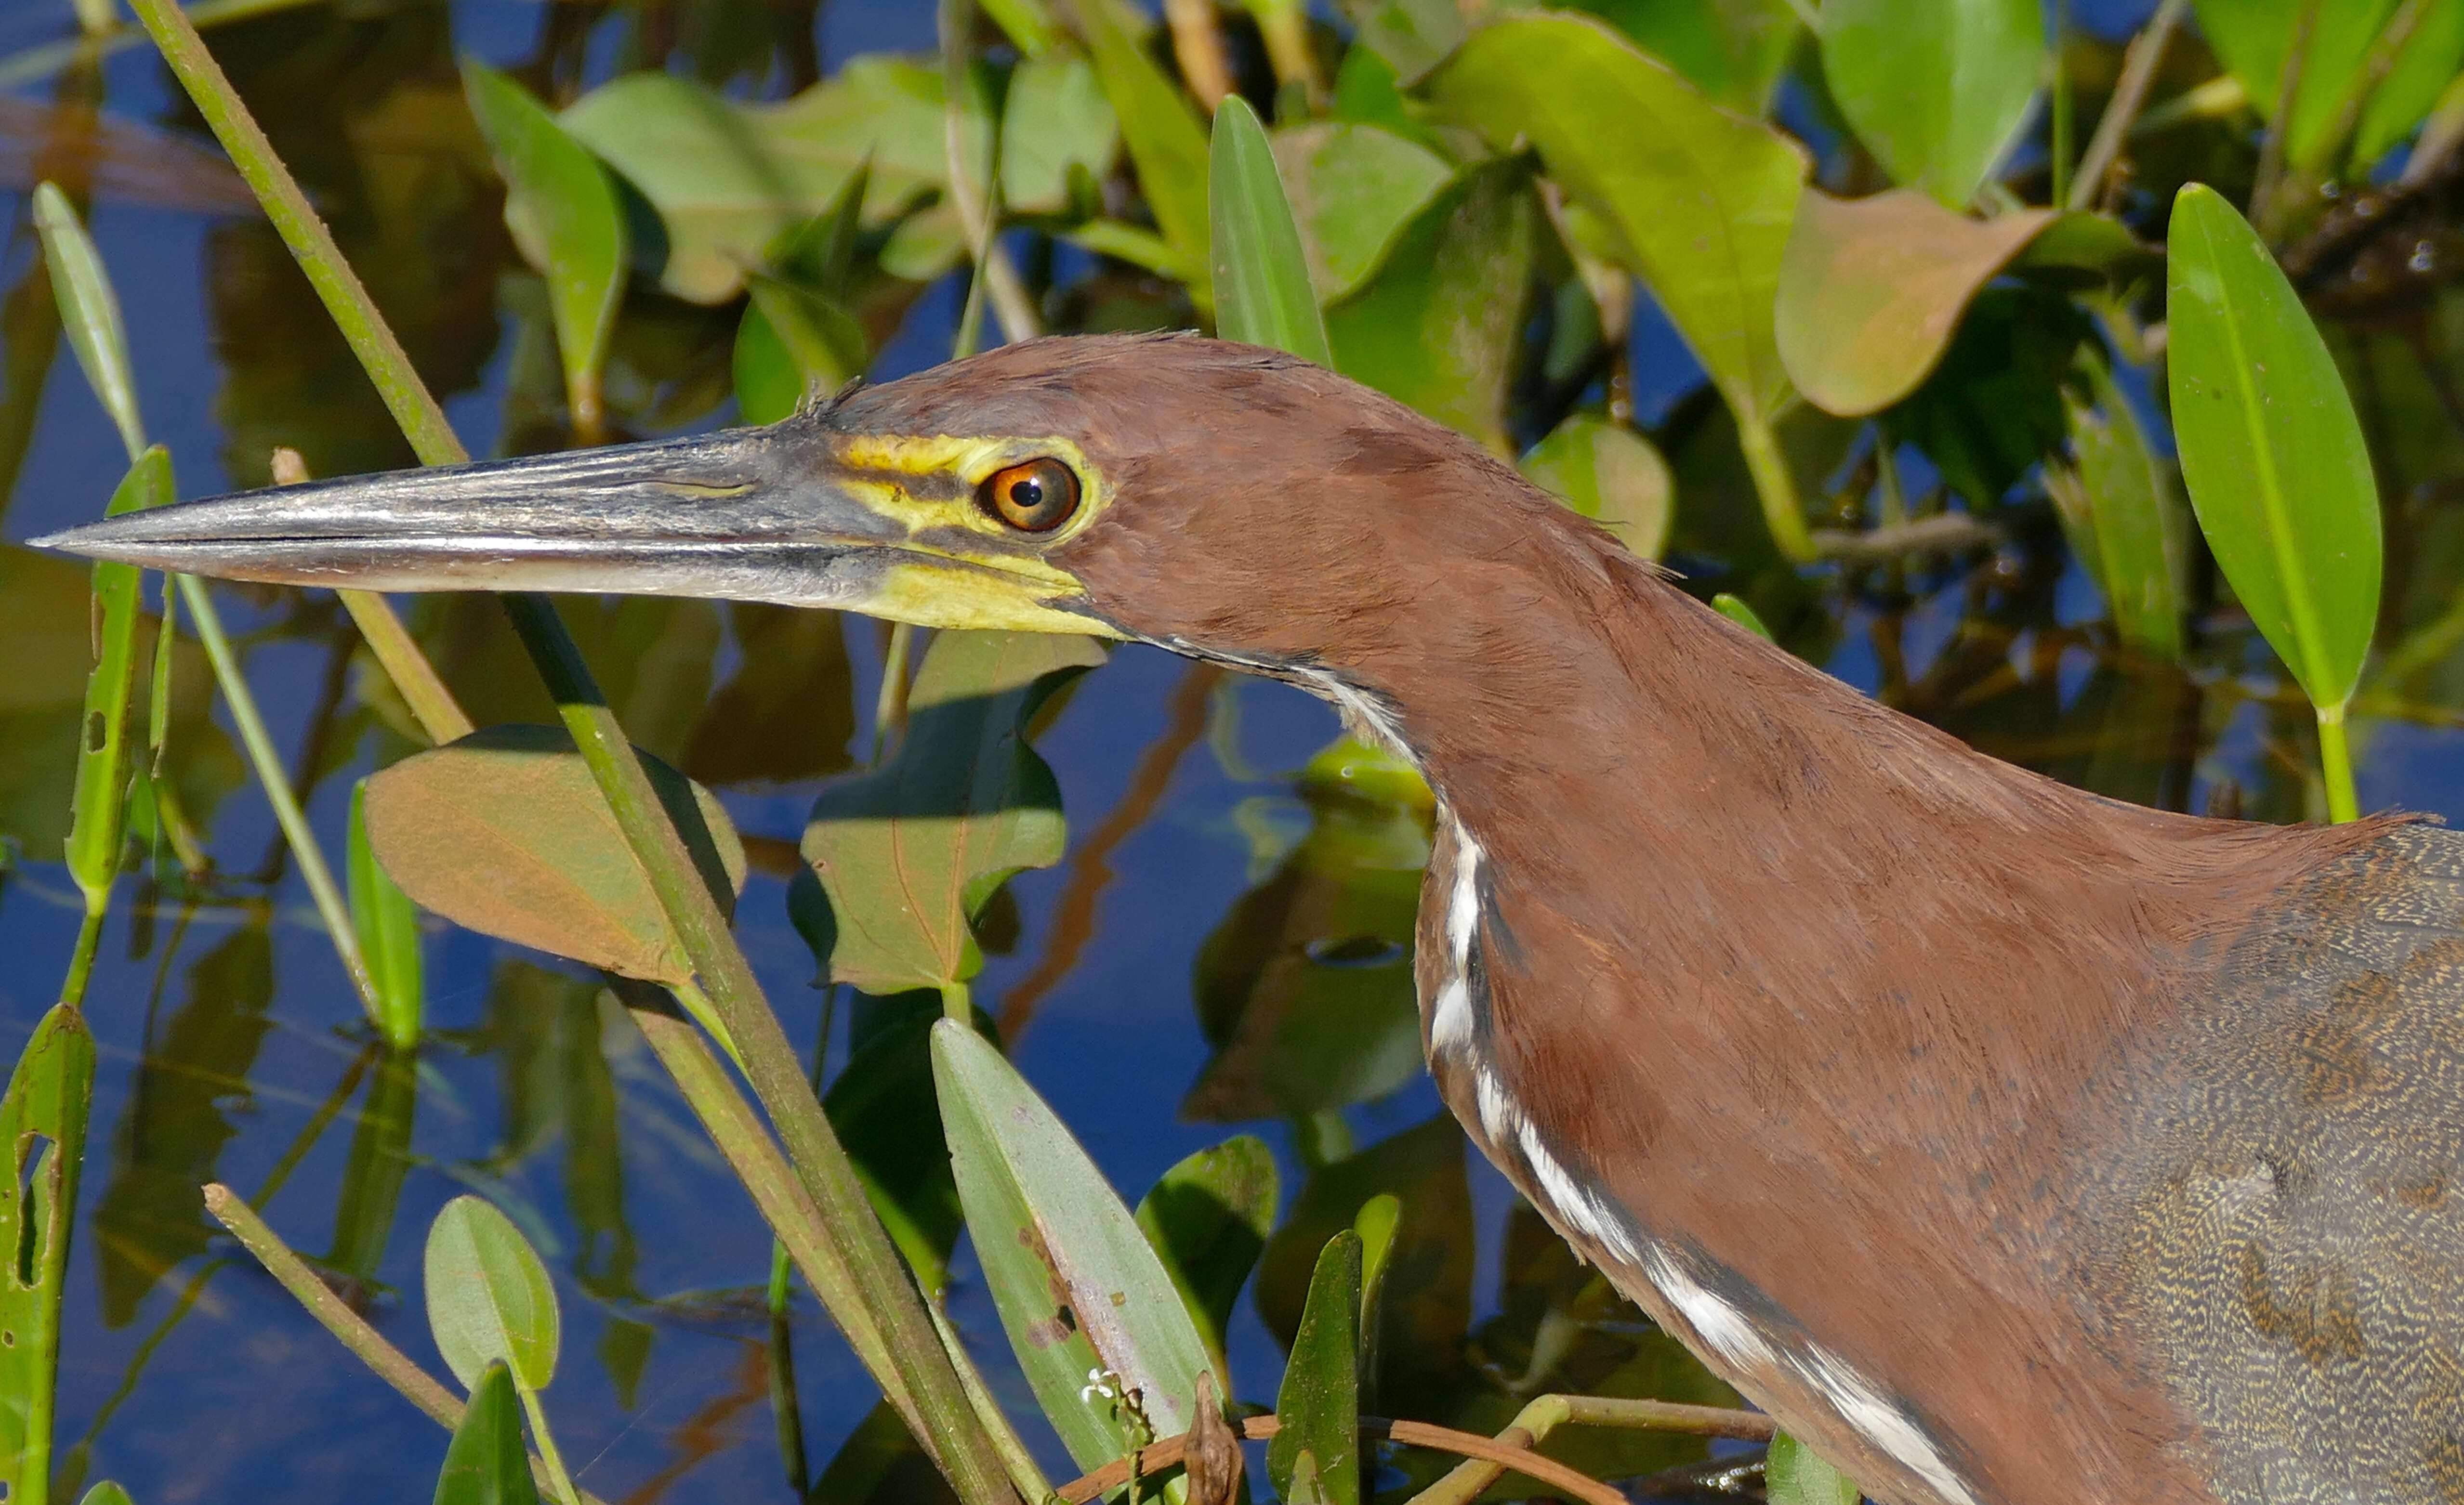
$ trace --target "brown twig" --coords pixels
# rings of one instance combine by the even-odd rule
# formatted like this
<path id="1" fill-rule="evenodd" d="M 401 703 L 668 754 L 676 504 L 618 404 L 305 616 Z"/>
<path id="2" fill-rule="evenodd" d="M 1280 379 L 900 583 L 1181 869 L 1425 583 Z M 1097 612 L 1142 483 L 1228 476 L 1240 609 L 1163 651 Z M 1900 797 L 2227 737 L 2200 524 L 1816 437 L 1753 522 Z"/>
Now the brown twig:
<path id="1" fill-rule="evenodd" d="M 2071 184 L 2065 207 L 2074 210 L 2089 209 L 2099 202 L 2103 184 L 2141 109 L 2170 37 L 2189 6 L 2189 0 L 2166 0 L 2129 45 L 2118 82 Z"/>
<path id="2" fill-rule="evenodd" d="M 1215 12 L 1214 0 L 1163 0 L 1163 10 L 1170 29 L 1176 60 L 1190 89 L 1210 115 L 1233 90 L 1231 76 Z"/>

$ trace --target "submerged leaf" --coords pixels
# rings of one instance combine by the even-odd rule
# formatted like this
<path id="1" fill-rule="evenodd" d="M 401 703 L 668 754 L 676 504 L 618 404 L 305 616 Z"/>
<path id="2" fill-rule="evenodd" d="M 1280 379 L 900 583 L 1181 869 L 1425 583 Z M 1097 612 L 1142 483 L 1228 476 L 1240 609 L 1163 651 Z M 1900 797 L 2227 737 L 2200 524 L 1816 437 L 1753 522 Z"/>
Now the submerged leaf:
<path id="1" fill-rule="evenodd" d="M 1833 97 L 1858 136 L 1899 183 L 1922 189 L 1949 208 L 1966 208 L 1996 166 L 2029 116 L 2043 64 L 2045 22 L 2038 0 L 1826 0 L 1818 21 L 1824 71 Z"/>
<path id="2" fill-rule="evenodd" d="M 369 778 L 364 807 L 371 847 L 387 874 L 418 904 L 470 928 L 633 977 L 671 983 L 691 977 L 691 965 L 587 766 L 561 727 L 493 727 L 395 764 Z M 715 894 L 732 895 L 741 886 L 745 866 L 741 843 L 715 797 L 647 753 L 644 768 Z"/>
<path id="3" fill-rule="evenodd" d="M 1941 359 L 1971 296 L 2057 218 L 2051 209 L 2018 210 L 1982 223 L 1949 211 L 1920 191 L 1902 189 L 1859 200 L 1838 200 L 1813 189 L 1804 193 L 1787 248 L 1776 296 L 1777 347 L 1794 385 L 1811 401 L 1836 415 L 1860 416 L 1880 410 L 1913 391 Z"/>
<path id="4" fill-rule="evenodd" d="M 551 1382 L 557 1365 L 561 1337 L 560 1311 L 553 1285 L 536 1252 L 505 1214 L 482 1198 L 466 1193 L 451 1200 L 432 1222 L 425 1247 L 424 1280 L 429 1326 L 442 1359 L 464 1386 L 475 1388 L 484 1372 L 497 1362 L 509 1364 L 521 1387 L 537 1392 Z"/>

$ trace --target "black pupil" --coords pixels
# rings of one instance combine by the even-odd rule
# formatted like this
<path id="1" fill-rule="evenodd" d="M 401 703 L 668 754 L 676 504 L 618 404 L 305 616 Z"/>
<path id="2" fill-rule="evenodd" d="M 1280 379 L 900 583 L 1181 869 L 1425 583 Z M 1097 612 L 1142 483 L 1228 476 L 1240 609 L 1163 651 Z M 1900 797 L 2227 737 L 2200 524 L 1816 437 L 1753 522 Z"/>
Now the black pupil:
<path id="1" fill-rule="evenodd" d="M 1045 500 L 1042 483 L 1038 478 L 1028 477 L 1012 482 L 1009 493 L 1012 504 L 1023 512 L 1031 513 L 1040 509 Z"/>

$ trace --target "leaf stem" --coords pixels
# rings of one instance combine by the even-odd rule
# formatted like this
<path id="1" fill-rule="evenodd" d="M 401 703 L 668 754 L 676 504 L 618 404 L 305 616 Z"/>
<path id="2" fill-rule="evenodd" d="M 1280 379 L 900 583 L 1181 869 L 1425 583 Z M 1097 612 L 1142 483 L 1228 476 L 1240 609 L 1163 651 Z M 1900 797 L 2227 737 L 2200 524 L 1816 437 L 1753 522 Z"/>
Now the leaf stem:
<path id="1" fill-rule="evenodd" d="M 1792 563 L 1811 562 L 1817 556 L 1792 474 L 1770 421 L 1759 413 L 1750 414 L 1732 403 L 1739 441 L 1773 542 Z"/>
<path id="2" fill-rule="evenodd" d="M 517 1381 L 514 1387 L 529 1420 L 533 1439 L 537 1446 L 539 1458 L 550 1477 L 551 1487 L 561 1505 L 581 1505 L 575 1486 L 556 1446 L 540 1399 L 533 1388 Z"/>
<path id="3" fill-rule="evenodd" d="M 2322 774 L 2330 820 L 2339 824 L 2359 818 L 2357 788 L 2345 725 L 2346 701 L 2335 705 L 2316 707 Z"/>
<path id="4" fill-rule="evenodd" d="M 2067 201 L 2057 197 L 2055 202 L 2071 210 L 2092 209 L 2101 192 L 2106 178 L 2142 108 L 2167 44 L 2189 6 L 2189 0 L 2164 0 L 2153 16 L 2130 43 L 2118 82 L 2071 183 Z"/>

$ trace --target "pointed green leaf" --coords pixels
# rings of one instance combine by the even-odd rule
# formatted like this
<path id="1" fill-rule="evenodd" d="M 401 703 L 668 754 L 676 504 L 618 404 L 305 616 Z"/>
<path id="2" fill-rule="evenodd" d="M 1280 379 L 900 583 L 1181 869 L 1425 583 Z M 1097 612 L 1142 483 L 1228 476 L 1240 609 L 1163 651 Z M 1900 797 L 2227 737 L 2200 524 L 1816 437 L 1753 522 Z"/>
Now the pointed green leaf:
<path id="1" fill-rule="evenodd" d="M 1790 1434 L 1774 1434 L 1767 1456 L 1768 1505 L 1858 1505 L 1861 1496 L 1858 1485 Z"/>
<path id="2" fill-rule="evenodd" d="M 2307 312 L 2261 241 L 2229 202 L 2195 183 L 2181 189 L 2171 215 L 2167 311 L 2172 415 L 2183 474 L 2200 527 L 2235 595 L 2316 707 L 2339 709 L 2352 693 L 2375 626 L 2382 570 L 2380 512 L 2368 452 L 2343 382 Z"/>
<path id="3" fill-rule="evenodd" d="M 1713 608 L 1731 621 L 1768 641 L 1774 641 L 1771 633 L 1749 604 L 1733 594 L 1724 592 L 1714 595 L 1711 603 Z"/>
<path id="4" fill-rule="evenodd" d="M 104 562 L 92 565 L 99 656 L 87 681 L 76 768 L 71 832 L 65 848 L 68 867 L 93 911 L 105 904 L 122 854 L 126 799 L 130 782 L 129 712 L 136 682 L 136 638 L 142 611 L 142 572 L 132 566 Z M 164 505 L 173 499 L 174 486 L 168 452 L 158 446 L 145 450 L 121 482 L 108 506 L 107 514 Z"/>
<path id="5" fill-rule="evenodd" d="M 878 994 L 959 981 L 974 974 L 982 960 L 969 922 L 999 883 L 1023 867 L 1050 865 L 1063 851 L 1064 827 L 1052 774 L 1026 743 L 1023 722 L 1066 675 L 1102 661 L 1092 640 L 1064 634 L 949 632 L 935 634 L 910 693 L 908 731 L 895 754 L 877 770 L 830 782 L 817 799 L 801 848 L 827 898 L 826 916 L 800 906 L 797 919 L 835 979 Z"/>
<path id="6" fill-rule="evenodd" d="M 551 1382 L 557 1365 L 561 1328 L 558 1299 L 544 1265 L 508 1216 L 482 1198 L 466 1193 L 450 1201 L 431 1224 L 425 1251 L 424 1280 L 430 1330 L 445 1363 L 465 1385 L 473 1387 L 492 1363 L 505 1362 L 523 1387 L 537 1392 Z"/>
<path id="7" fill-rule="evenodd" d="M 1375 125 L 1339 120 L 1314 122 L 1274 132 L 1273 147 L 1283 185 L 1289 197 L 1313 285 L 1322 303 L 1339 300 L 1356 290 L 1380 267 L 1404 227 L 1447 184 L 1452 172 L 1445 161 L 1420 143 Z"/>
<path id="8" fill-rule="evenodd" d="M 589 431 L 600 423 L 600 376 L 623 294 L 629 255 L 625 221 L 611 179 L 595 156 L 563 129 L 546 108 L 505 76 L 466 58 L 462 66 L 466 97 L 507 186 L 504 221 L 526 260 L 546 278 L 568 397 L 578 425 Z"/>
<path id="9" fill-rule="evenodd" d="M 1793 383 L 1808 399 L 1835 415 L 1860 416 L 1878 411 L 1914 391 L 1941 359 L 1970 298 L 2057 218 L 2052 210 L 2018 210 L 1983 223 L 1950 211 L 1918 190 L 1901 189 L 1859 200 L 1839 200 L 1812 189 L 1803 194 L 1783 262 L 1776 301 L 1778 349 Z"/>
<path id="10" fill-rule="evenodd" d="M 2028 120 L 2043 66 L 2045 21 L 2037 0 L 1827 0 L 1819 13 L 1818 30 L 1825 74 L 1833 96 L 1858 136 L 1900 184 L 1921 188 L 1948 208 L 1968 207 Z"/>
<path id="11" fill-rule="evenodd" d="M 363 809 L 371 848 L 385 873 L 416 903 L 467 927 L 630 976 L 673 984 L 691 977 L 692 968 L 586 766 L 561 727 L 493 727 L 394 764 L 368 779 Z M 745 867 L 741 843 L 715 796 L 646 753 L 643 765 L 715 892 L 732 895 L 741 887 Z"/>
<path id="12" fill-rule="evenodd" d="M 1797 12 L 1784 0 L 1578 0 L 1574 8 L 1597 13 L 1633 38 L 1643 51 L 1669 63 L 1718 103 L 1749 115 L 1764 114 L 1786 69 L 1798 33 Z"/>
<path id="13" fill-rule="evenodd" d="M 1072 8 L 1101 84 L 1116 115 L 1143 193 L 1163 238 L 1189 272 L 1192 294 L 1202 307 L 1210 305 L 1209 215 L 1206 195 L 1209 149 L 1206 131 L 1191 104 L 1130 32 L 1120 0 L 1078 0 Z"/>
<path id="14" fill-rule="evenodd" d="M 1267 137 L 1249 104 L 1237 96 L 1228 97 L 1216 112 L 1210 156 L 1210 221 L 1218 334 L 1221 338 L 1276 348 L 1327 367 L 1333 363 L 1297 226 Z"/>
<path id="15" fill-rule="evenodd" d="M 1205 1344 L 1161 1263 L 1132 1216 L 1060 1121 L 993 1046 L 956 1020 L 943 1019 L 933 1031 L 935 1076 L 966 1223 L 1010 1342 L 1043 1409 L 1080 1468 L 1094 1469 L 1153 1438 L 1186 1431 L 1194 1421 L 1198 1375 L 1208 1363 Z M 1151 1430 L 1144 1436 L 1130 1424 L 1132 1402 Z"/>
<path id="16" fill-rule="evenodd" d="M 1328 1505 L 1356 1505 L 1360 1497 L 1359 1384 L 1358 1357 L 1361 1310 L 1362 1239 L 1348 1229 L 1334 1235 L 1320 1252 L 1277 1401 L 1276 1411 L 1282 1425 L 1267 1450 L 1267 1472 L 1288 1498 L 1296 1494 L 1296 1465 L 1304 1452 L 1314 1458 L 1317 1497 Z"/>
<path id="17" fill-rule="evenodd" d="M 491 1361 L 480 1375 L 462 1418 L 454 1429 L 433 1496 L 434 1505 L 539 1505 L 539 1497 L 529 1464 L 519 1410 L 512 1379 L 503 1361 Z"/>
<path id="18" fill-rule="evenodd" d="M 1665 462 L 1649 441 L 1630 428 L 1594 414 L 1580 413 L 1570 416 L 1523 457 L 1519 467 L 1528 479 L 1563 500 L 1575 513 L 1600 522 L 1640 558 L 1657 559 L 1664 547 L 1672 519 L 1673 481 Z"/>
<path id="19" fill-rule="evenodd" d="M 417 907 L 378 863 L 367 836 L 364 808 L 367 780 L 362 779 L 354 786 L 348 833 L 347 880 L 349 903 L 361 949 L 374 983 L 381 1010 L 378 1023 L 388 1043 L 406 1050 L 417 1044 L 424 1015 L 424 969 Z"/>
<path id="20" fill-rule="evenodd" d="M 2091 402 L 2064 391 L 2072 435 L 2072 462 L 2048 461 L 2043 474 L 2076 553 L 2096 578 L 2108 602 L 2117 635 L 2126 644 L 2167 662 L 2178 661 L 2184 648 L 2184 609 L 2189 542 L 2188 520 L 2170 465 L 2154 451 L 2131 405 L 2101 360 L 2086 363 Z"/>
<path id="21" fill-rule="evenodd" d="M 0 1101 L 0 1145 L 8 1157 L 0 1171 L 0 1495 L 12 1500 L 39 1496 L 50 1476 L 62 1308 L 94 1076 L 94 1042 L 77 1007 L 60 1003 L 45 1014 L 19 1056 Z"/>
<path id="22" fill-rule="evenodd" d="M 33 216 L 64 327 L 81 370 L 117 428 L 132 463 L 146 447 L 121 307 L 101 259 L 75 207 L 56 186 L 47 182 L 37 185 L 33 198 Z"/>
<path id="23" fill-rule="evenodd" d="M 1200 1332 L 1217 1371 L 1228 1373 L 1223 1338 L 1236 1301 L 1255 1266 L 1278 1208 L 1278 1175 L 1272 1151 L 1256 1137 L 1243 1134 L 1193 1154 L 1168 1169 L 1137 1205 L 1135 1219 L 1158 1255 Z"/>
<path id="24" fill-rule="evenodd" d="M 115 1482 L 106 1480 L 94 1485 L 81 1499 L 80 1505 L 134 1505 L 124 1489 Z"/>
<path id="25" fill-rule="evenodd" d="M 1090 62 L 1072 48 L 1023 58 L 1012 73 L 1003 98 L 1000 169 L 1002 207 L 1015 214 L 1061 214 L 1071 203 L 1069 184 L 1075 170 L 1098 182 L 1109 174 L 1119 152 L 1121 128 Z"/>

